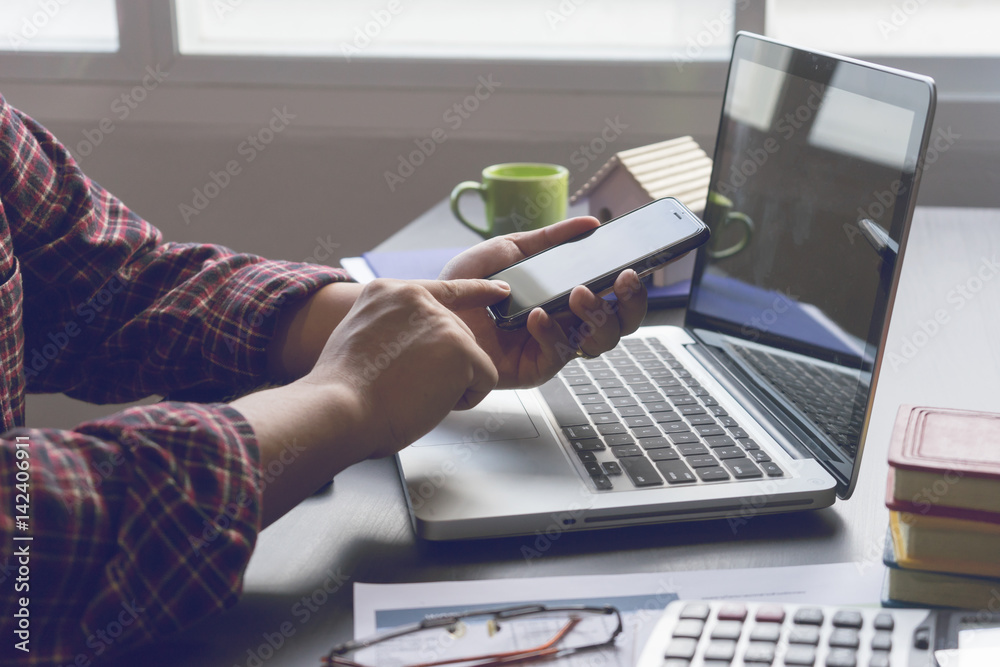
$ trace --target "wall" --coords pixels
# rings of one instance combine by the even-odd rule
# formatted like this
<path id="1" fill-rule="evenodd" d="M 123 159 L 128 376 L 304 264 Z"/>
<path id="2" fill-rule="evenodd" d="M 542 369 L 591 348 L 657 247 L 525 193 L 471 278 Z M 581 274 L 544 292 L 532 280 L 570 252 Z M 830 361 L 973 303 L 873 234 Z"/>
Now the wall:
<path id="1" fill-rule="evenodd" d="M 690 132 L 710 152 L 719 113 L 719 96 L 707 93 L 682 96 L 589 96 L 579 93 L 499 95 L 461 129 L 454 132 L 407 178 L 391 191 L 384 176 L 438 125 L 455 94 L 401 92 L 388 99 L 344 94 L 352 120 L 364 116 L 367 103 L 373 123 L 337 123 L 337 95 L 323 95 L 322 104 L 286 91 L 191 89 L 163 94 L 120 122 L 108 109 L 117 91 L 54 83 L 43 85 L 0 80 L 0 90 L 11 103 L 39 119 L 76 151 L 86 172 L 159 227 L 168 240 L 214 242 L 276 258 L 317 261 L 335 266 L 338 257 L 358 254 L 382 240 L 446 196 L 457 181 L 475 178 L 484 165 L 524 159 L 567 164 L 577 186 L 616 151 Z M 960 102 L 940 104 L 936 125 L 959 135 L 926 171 L 919 204 L 1000 207 L 1000 146 L 989 110 Z M 60 397 L 30 397 L 27 416 L 31 426 L 70 427 L 81 420 L 109 412 L 111 408 L 88 406 Z M 251 161 L 244 141 L 259 133 L 284 106 L 295 115 Z M 415 120 L 410 126 L 378 128 L 379 106 L 412 104 Z M 194 202 L 196 189 L 213 193 L 211 172 L 221 173 L 232 160 L 239 169 L 212 200 Z M 607 123 L 616 117 L 627 126 L 610 144 L 597 140 Z M 201 211 L 186 216 L 179 207 L 207 203 Z M 100 143 L 84 157 L 80 142 Z M 112 132 L 101 132 L 101 119 L 112 119 Z M 590 159 L 581 148 L 602 148 Z M 517 131 L 521 118 L 528 131 Z"/>

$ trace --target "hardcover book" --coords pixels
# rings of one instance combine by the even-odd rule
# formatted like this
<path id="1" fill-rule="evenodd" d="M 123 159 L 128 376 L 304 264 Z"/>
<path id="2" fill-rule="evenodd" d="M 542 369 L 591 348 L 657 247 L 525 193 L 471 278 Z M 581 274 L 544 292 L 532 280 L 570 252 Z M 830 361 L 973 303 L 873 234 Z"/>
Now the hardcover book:
<path id="1" fill-rule="evenodd" d="M 887 536 L 883 559 L 887 568 L 883 591 L 883 603 L 889 606 L 935 606 L 971 609 L 994 609 L 1000 602 L 1000 578 L 994 578 L 914 569 L 903 564 L 894 548 L 894 538 Z"/>
<path id="2" fill-rule="evenodd" d="M 995 520 L 993 515 L 1000 515 L 1000 414 L 963 410 L 902 405 L 898 411 L 889 448 L 890 478 L 889 507 L 898 510 L 984 521 Z"/>

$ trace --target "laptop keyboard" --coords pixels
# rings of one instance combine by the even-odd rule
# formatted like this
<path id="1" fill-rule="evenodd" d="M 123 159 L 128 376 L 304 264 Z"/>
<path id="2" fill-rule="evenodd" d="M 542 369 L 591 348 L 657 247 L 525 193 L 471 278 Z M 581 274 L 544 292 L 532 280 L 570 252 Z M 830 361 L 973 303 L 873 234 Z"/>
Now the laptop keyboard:
<path id="1" fill-rule="evenodd" d="M 630 338 L 595 360 L 573 360 L 552 380 L 541 387 L 541 392 L 597 490 L 654 488 L 666 485 L 709 484 L 767 477 L 782 477 L 785 473 L 671 353 L 657 338 Z"/>
<path id="2" fill-rule="evenodd" d="M 868 392 L 859 392 L 857 378 L 802 361 L 749 348 L 735 347 L 736 352 L 744 359 L 779 392 L 798 408 L 848 456 L 856 456 L 862 428 Z"/>

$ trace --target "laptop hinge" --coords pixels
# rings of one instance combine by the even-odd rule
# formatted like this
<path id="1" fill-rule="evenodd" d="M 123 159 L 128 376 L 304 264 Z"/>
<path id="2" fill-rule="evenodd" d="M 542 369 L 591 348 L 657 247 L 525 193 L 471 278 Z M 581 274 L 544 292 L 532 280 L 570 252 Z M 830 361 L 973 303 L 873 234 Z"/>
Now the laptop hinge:
<path id="1" fill-rule="evenodd" d="M 760 389 L 744 378 L 738 366 L 721 353 L 715 353 L 712 346 L 699 342 L 685 345 L 686 350 L 701 363 L 712 370 L 715 378 L 789 455 L 796 459 L 811 458 L 817 461 L 836 481 L 838 495 L 845 494 L 850 482 L 840 471 L 828 464 L 827 456 L 817 456 L 810 444 L 812 437 L 805 431 L 783 416 L 779 406 L 762 395 Z M 695 332 L 688 330 L 696 340 L 700 340 Z"/>

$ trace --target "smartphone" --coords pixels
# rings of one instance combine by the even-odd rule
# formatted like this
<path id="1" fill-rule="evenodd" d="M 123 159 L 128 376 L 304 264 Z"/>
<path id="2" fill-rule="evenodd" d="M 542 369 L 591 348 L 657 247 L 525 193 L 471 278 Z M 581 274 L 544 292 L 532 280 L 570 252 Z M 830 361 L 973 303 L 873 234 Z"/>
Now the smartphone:
<path id="1" fill-rule="evenodd" d="M 563 243 L 526 258 L 488 278 L 507 281 L 511 288 L 510 296 L 487 309 L 500 329 L 516 329 L 525 325 L 529 313 L 537 306 L 552 314 L 568 306 L 569 294 L 576 285 L 584 285 L 599 295 L 611 289 L 618 275 L 630 267 L 642 277 L 659 267 L 706 242 L 711 234 L 706 225 L 676 198 L 662 198 L 638 208 Z"/>

